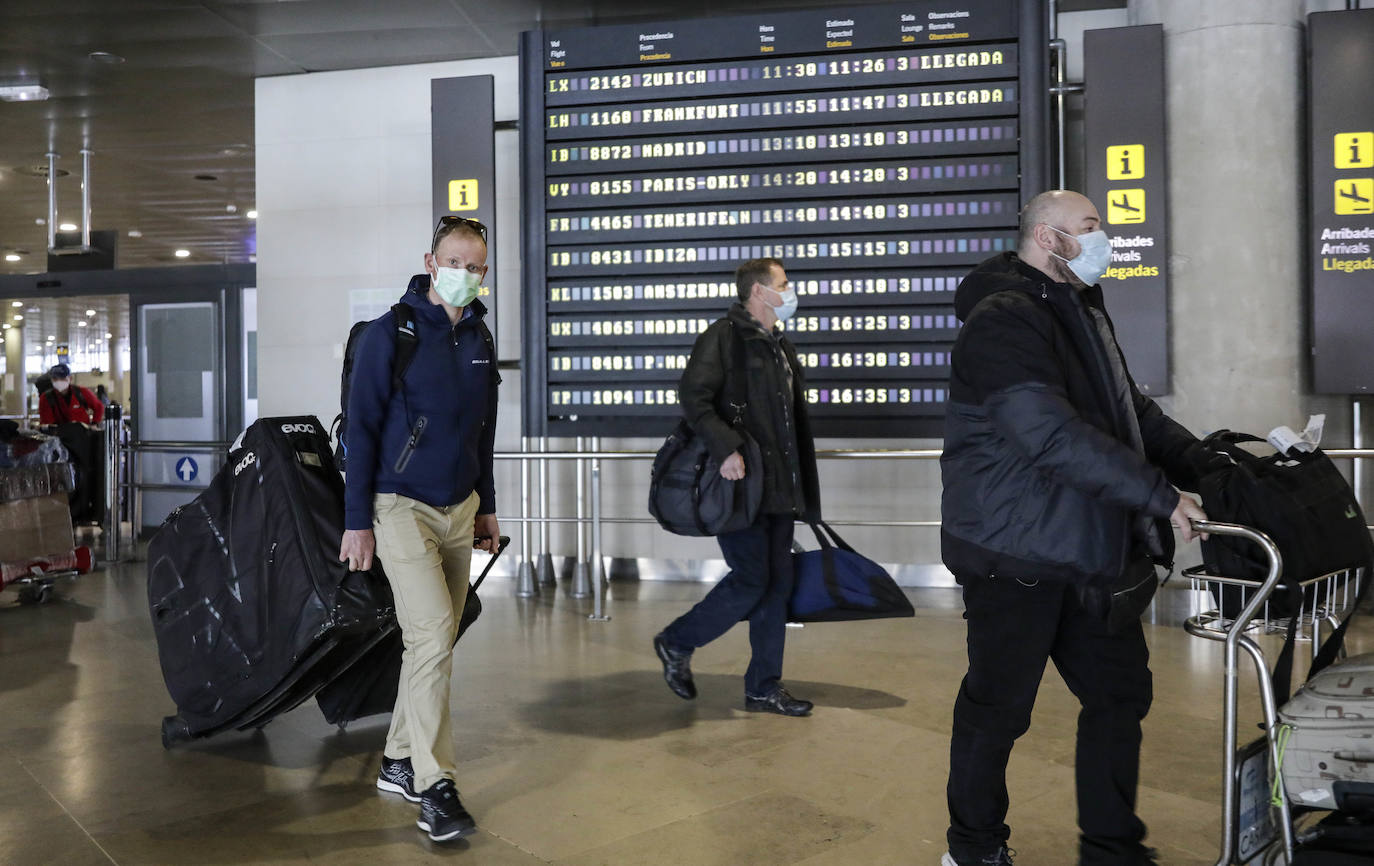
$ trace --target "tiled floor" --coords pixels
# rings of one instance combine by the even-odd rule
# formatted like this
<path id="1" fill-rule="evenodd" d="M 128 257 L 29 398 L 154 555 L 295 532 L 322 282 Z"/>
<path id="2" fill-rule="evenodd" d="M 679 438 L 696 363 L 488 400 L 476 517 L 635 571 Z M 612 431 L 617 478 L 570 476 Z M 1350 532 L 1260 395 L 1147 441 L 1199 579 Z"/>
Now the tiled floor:
<path id="1" fill-rule="evenodd" d="M 538 600 L 515 600 L 510 582 L 492 579 L 483 595 L 485 614 L 461 644 L 454 698 L 461 790 L 482 831 L 460 844 L 432 845 L 414 826 L 416 808 L 373 789 L 386 723 L 380 718 L 337 730 L 310 703 L 256 733 L 236 733 L 164 752 L 158 721 L 173 709 L 162 684 L 148 621 L 142 567 L 127 565 L 70 584 L 50 606 L 19 607 L 9 591 L 0 596 L 0 864 L 410 863 L 444 859 L 481 864 L 936 864 L 944 847 L 944 787 L 951 705 L 963 668 L 963 624 L 955 591 L 917 590 L 915 620 L 819 625 L 788 632 L 787 681 L 793 692 L 818 703 L 813 718 L 792 719 L 743 713 L 741 678 L 748 648 L 743 627 L 696 654 L 700 699 L 687 704 L 668 693 L 650 648 L 651 635 L 705 591 L 703 584 L 616 583 L 607 623 L 588 622 L 588 605 L 548 591 Z M 1156 702 L 1146 725 L 1140 802 L 1152 836 L 1168 866 L 1213 863 L 1219 822 L 1220 646 L 1188 636 L 1176 627 L 1150 626 Z M 1017 747 L 1010 771 L 1017 866 L 1074 863 L 1073 734 L 1077 706 L 1056 674 L 1046 676 L 1032 730 Z M 1353 648 L 1374 647 L 1374 629 L 1360 627 Z M 1257 717 L 1253 698 L 1242 709 L 1242 719 Z"/>

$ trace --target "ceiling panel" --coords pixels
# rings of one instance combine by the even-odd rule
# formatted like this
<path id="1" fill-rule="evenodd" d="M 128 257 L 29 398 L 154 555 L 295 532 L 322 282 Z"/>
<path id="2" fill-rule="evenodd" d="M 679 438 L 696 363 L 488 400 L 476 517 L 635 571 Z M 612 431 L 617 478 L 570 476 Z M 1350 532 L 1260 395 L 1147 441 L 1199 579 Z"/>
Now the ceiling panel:
<path id="1" fill-rule="evenodd" d="M 0 0 L 0 79 L 37 75 L 52 93 L 49 101 L 30 104 L 0 103 L 0 254 L 26 250 L 18 263 L 0 260 L 0 273 L 40 272 L 46 268 L 47 181 L 21 172 L 42 163 L 48 149 L 63 154 L 58 167 L 71 173 L 57 183 L 60 219 L 75 221 L 80 205 L 81 147 L 92 148 L 93 228 L 119 231 L 118 266 L 249 261 L 256 247 L 253 222 L 245 216 L 254 203 L 254 77 L 505 55 L 516 52 L 520 31 L 715 15 L 755 9 L 835 5 L 814 0 L 655 0 L 329 0 Z M 88 57 L 94 51 L 109 51 L 125 59 L 112 66 Z M 1116 0 L 1062 0 L 1066 3 L 1120 5 Z M 192 250 L 189 260 L 172 256 L 177 248 Z"/>

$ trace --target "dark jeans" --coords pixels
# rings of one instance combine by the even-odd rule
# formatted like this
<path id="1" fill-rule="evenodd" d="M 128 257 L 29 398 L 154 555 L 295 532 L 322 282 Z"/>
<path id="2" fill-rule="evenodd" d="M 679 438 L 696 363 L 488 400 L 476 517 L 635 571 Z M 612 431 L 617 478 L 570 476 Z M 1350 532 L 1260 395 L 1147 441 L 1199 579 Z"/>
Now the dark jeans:
<path id="1" fill-rule="evenodd" d="M 969 667 L 955 703 L 947 797 L 950 815 L 949 848 L 957 859 L 975 859 L 997 850 L 1008 841 L 1006 769 L 1014 741 L 1028 729 L 1037 692 L 1047 660 L 1051 659 L 1080 703 L 1075 762 L 1081 863 L 1106 866 L 1139 851 L 1147 829 L 1135 813 L 1142 722 L 1152 702 L 1152 681 L 1143 631 L 1138 622 L 1114 636 L 1107 633 L 1100 619 L 1084 610 L 1072 585 L 1045 581 L 1029 587 L 1013 579 L 960 576 L 966 609 Z"/>
<path id="2" fill-rule="evenodd" d="M 787 608 L 793 585 L 792 554 L 794 519 L 793 515 L 762 515 L 750 528 L 716 537 L 730 571 L 696 606 L 668 626 L 663 633 L 667 643 L 675 648 L 694 649 L 703 646 L 724 634 L 735 624 L 747 618 L 750 625 L 751 661 L 745 676 L 745 694 L 763 696 L 770 692 L 781 678 L 785 639 Z"/>

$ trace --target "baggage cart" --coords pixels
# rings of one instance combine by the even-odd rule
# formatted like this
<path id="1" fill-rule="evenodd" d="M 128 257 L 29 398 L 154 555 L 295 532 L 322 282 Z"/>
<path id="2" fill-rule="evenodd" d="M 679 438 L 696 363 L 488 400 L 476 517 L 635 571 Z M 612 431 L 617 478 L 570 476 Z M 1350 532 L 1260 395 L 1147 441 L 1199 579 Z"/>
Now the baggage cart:
<path id="1" fill-rule="evenodd" d="M 1262 583 L 1204 572 L 1199 568 L 1186 570 L 1197 606 L 1183 624 L 1189 634 L 1224 644 L 1223 738 L 1222 749 L 1223 785 L 1222 837 L 1216 866 L 1292 863 L 1297 840 L 1293 808 L 1281 778 L 1282 749 L 1278 713 L 1268 659 L 1256 638 L 1267 634 L 1285 634 L 1293 626 L 1296 640 L 1309 644 L 1314 660 L 1324 639 L 1338 628 L 1341 616 L 1354 606 L 1361 582 L 1369 578 L 1358 565 L 1298 582 L 1304 602 L 1293 618 L 1272 616 L 1268 600 L 1282 584 L 1282 556 L 1276 544 L 1263 532 L 1238 524 L 1194 520 L 1193 527 L 1200 532 L 1246 538 L 1263 550 L 1269 569 Z M 1238 699 L 1239 657 L 1242 650 L 1253 661 L 1262 709 L 1264 734 L 1257 740 L 1238 747 Z M 1224 616 L 1219 604 L 1226 588 L 1240 588 L 1242 607 L 1234 617 Z M 1216 607 L 1196 602 L 1203 598 L 1218 600 Z M 1270 805 L 1271 790 L 1276 795 L 1277 805 Z"/>
<path id="2" fill-rule="evenodd" d="M 90 548 L 76 546 L 68 497 L 76 481 L 70 462 L 37 462 L 0 467 L 0 589 L 16 587 L 20 604 L 41 604 L 52 600 L 55 585 L 60 581 L 73 579 L 92 570 L 92 561 Z"/>

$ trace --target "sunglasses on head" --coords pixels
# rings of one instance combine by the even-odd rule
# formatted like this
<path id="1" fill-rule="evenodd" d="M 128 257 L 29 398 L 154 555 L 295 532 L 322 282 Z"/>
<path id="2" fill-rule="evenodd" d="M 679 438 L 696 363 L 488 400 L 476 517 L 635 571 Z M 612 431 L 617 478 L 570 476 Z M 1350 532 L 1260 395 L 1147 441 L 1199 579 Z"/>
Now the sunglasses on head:
<path id="1" fill-rule="evenodd" d="M 432 246 L 436 245 L 441 238 L 458 225 L 465 225 L 476 231 L 485 243 L 487 242 L 487 227 L 481 222 L 477 220 L 459 216 L 447 215 L 440 218 L 433 237 Z"/>

